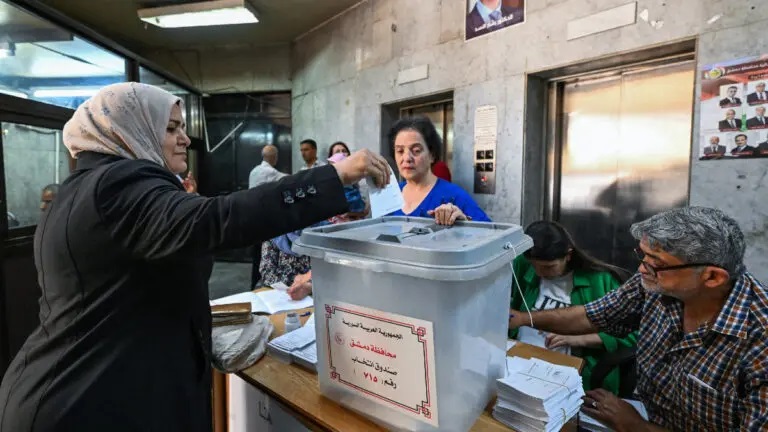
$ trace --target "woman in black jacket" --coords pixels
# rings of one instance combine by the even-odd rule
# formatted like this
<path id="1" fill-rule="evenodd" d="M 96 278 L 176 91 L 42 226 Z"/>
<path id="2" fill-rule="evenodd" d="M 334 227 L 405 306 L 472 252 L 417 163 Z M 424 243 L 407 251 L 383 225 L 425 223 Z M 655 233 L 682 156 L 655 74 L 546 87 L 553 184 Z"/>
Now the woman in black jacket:
<path id="1" fill-rule="evenodd" d="M 110 85 L 79 107 L 64 129 L 64 142 L 77 162 L 77 167 L 61 186 L 56 200 L 44 211 L 35 236 L 34 251 L 40 289 L 40 323 L 11 364 L 0 386 L 0 432 L 52 431 L 211 431 L 210 383 L 211 323 L 207 284 L 212 266 L 212 250 L 250 245 L 348 211 L 343 187 L 371 174 L 382 185 L 388 175 L 386 160 L 369 152 L 358 152 L 345 163 L 308 170 L 271 184 L 211 199 L 186 193 L 175 175 L 186 171 L 186 148 L 190 142 L 185 133 L 180 99 L 156 87 L 134 83 Z"/>

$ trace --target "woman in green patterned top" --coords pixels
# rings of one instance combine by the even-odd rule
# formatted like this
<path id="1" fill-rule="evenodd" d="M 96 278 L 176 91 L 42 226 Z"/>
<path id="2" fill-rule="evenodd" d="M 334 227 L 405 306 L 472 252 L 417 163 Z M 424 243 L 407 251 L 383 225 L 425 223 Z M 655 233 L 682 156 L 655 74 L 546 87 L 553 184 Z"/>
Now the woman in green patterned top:
<path id="1" fill-rule="evenodd" d="M 595 259 L 576 246 L 571 236 L 561 224 L 549 221 L 538 221 L 527 227 L 525 233 L 533 239 L 534 246 L 516 259 L 513 264 L 517 285 L 513 285 L 510 308 L 520 311 L 552 309 L 584 304 L 597 299 L 620 286 L 629 275 L 626 271 Z M 529 326 L 509 331 L 509 337 L 543 345 L 550 349 L 581 357 L 585 360 L 582 376 L 585 389 L 589 391 L 592 369 L 603 354 L 625 347 L 636 345 L 636 334 L 631 334 L 625 338 L 617 338 L 604 333 L 574 336 L 543 333 Z M 602 382 L 605 389 L 617 394 L 619 387 L 619 370 L 613 369 Z"/>

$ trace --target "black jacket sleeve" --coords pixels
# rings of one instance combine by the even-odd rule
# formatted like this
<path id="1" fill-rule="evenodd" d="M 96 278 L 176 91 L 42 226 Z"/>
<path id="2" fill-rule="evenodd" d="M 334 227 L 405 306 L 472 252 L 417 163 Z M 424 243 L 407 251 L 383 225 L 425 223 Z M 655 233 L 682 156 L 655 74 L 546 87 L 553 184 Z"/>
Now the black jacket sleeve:
<path id="1" fill-rule="evenodd" d="M 248 246 L 310 225 L 348 210 L 343 187 L 334 168 L 327 166 L 308 170 L 259 187 L 212 198 L 203 197 L 186 193 L 180 186 L 178 180 L 164 168 L 150 162 L 133 160 L 114 163 L 101 177 L 95 192 L 95 198 L 102 220 L 115 240 L 137 259 L 161 259 L 180 254 L 195 254 L 221 248 L 234 248 Z"/>

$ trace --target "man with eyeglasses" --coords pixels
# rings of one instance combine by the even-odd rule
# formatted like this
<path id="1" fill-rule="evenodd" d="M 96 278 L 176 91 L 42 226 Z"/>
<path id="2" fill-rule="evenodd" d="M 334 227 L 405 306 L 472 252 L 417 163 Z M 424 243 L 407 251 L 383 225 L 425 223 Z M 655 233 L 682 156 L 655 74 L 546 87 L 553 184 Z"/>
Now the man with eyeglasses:
<path id="1" fill-rule="evenodd" d="M 632 406 L 604 390 L 588 391 L 582 410 L 618 431 L 731 431 L 768 431 L 768 290 L 746 270 L 743 263 L 745 243 L 742 231 L 734 220 L 719 210 L 701 207 L 686 207 L 661 213 L 631 226 L 631 233 L 639 242 L 638 255 L 641 260 L 637 273 L 620 288 L 585 306 L 532 312 L 534 328 L 555 333 L 576 335 L 605 332 L 619 337 L 638 330 L 636 396 L 647 406 L 650 422 L 644 421 Z M 512 328 L 530 324 L 528 314 L 510 310 Z"/>

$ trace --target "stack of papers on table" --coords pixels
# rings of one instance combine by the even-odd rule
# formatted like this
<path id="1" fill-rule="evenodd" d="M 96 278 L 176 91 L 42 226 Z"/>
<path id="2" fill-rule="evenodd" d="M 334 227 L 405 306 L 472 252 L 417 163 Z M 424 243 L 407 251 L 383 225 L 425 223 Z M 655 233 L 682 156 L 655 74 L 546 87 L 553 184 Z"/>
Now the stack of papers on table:
<path id="1" fill-rule="evenodd" d="M 612 432 L 613 430 L 601 422 L 583 413 L 580 415 L 580 427 L 588 431 L 597 432 Z M 632 405 L 638 412 L 644 420 L 648 421 L 648 415 L 645 407 L 643 403 L 636 400 L 622 399 Z"/>
<path id="2" fill-rule="evenodd" d="M 573 417 L 579 412 L 584 394 L 581 377 L 575 368 L 557 365 L 537 359 L 524 359 L 517 357 L 507 357 L 507 376 L 497 381 L 498 398 L 492 414 L 494 418 L 509 427 L 521 432 L 536 431 L 558 431 Z"/>
<path id="3" fill-rule="evenodd" d="M 294 301 L 286 291 L 281 289 L 273 289 L 259 292 L 247 292 L 220 298 L 210 301 L 210 305 L 218 305 L 247 302 L 251 302 L 251 311 L 254 313 L 263 313 L 274 314 L 302 309 L 313 306 L 313 300 L 311 296 L 306 297 L 302 300 Z"/>
<path id="4" fill-rule="evenodd" d="M 314 315 L 310 316 L 305 325 L 298 329 L 278 337 L 269 342 L 267 346 L 268 352 L 274 357 L 287 363 L 295 363 L 312 370 L 316 371 L 317 365 L 316 336 L 314 321 Z"/>

